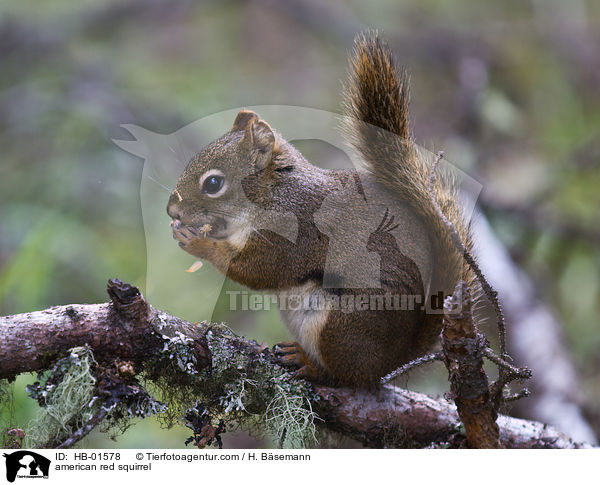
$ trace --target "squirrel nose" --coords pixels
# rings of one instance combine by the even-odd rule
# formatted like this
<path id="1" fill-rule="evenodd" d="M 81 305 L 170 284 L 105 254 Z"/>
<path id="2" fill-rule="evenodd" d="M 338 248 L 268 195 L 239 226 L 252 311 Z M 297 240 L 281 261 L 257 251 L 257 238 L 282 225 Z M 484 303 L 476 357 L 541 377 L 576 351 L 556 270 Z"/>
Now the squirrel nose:
<path id="1" fill-rule="evenodd" d="M 167 212 L 170 217 L 175 220 L 181 220 L 181 210 L 179 206 L 175 204 L 169 204 L 167 208 Z"/>

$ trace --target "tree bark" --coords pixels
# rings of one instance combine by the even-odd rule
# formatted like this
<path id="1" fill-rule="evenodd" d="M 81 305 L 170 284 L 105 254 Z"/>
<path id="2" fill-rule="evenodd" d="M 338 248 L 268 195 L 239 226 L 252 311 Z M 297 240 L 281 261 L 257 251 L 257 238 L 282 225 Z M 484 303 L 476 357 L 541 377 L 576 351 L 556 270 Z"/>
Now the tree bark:
<path id="1" fill-rule="evenodd" d="M 471 296 L 468 287 L 464 282 L 460 282 L 454 293 L 445 303 L 445 315 L 441 339 L 445 365 L 448 370 L 452 396 L 457 406 L 458 413 L 465 426 L 468 445 L 473 448 L 500 448 L 498 424 L 496 423 L 497 415 L 490 394 L 488 379 L 483 367 L 483 352 L 486 345 L 485 339 L 477 330 L 473 321 Z"/>
<path id="2" fill-rule="evenodd" d="M 112 302 L 103 304 L 59 306 L 36 312 L 0 317 L 0 378 L 13 379 L 20 373 L 38 371 L 48 368 L 58 358 L 68 353 L 70 348 L 87 345 L 91 348 L 99 365 L 114 367 L 115 362 L 128 361 L 137 369 L 142 369 L 145 363 L 164 346 L 164 335 L 184 335 L 193 342 L 196 371 L 212 367 L 211 373 L 225 371 L 214 366 L 240 365 L 225 359 L 214 359 L 215 353 L 221 352 L 220 345 L 232 348 L 255 366 L 262 366 L 276 374 L 286 373 L 274 361 L 270 352 L 256 343 L 234 335 L 224 325 L 203 323 L 193 324 L 156 309 L 147 304 L 136 288 L 115 280 L 109 282 L 108 292 Z M 366 446 L 443 447 L 465 446 L 464 435 L 461 431 L 461 423 L 454 404 L 442 398 L 436 398 L 387 385 L 374 392 L 314 385 L 306 398 L 323 421 L 321 426 L 357 440 Z M 501 416 L 498 421 L 501 445 L 507 448 L 569 448 L 590 447 L 585 443 L 576 443 L 567 436 L 544 424 Z"/>

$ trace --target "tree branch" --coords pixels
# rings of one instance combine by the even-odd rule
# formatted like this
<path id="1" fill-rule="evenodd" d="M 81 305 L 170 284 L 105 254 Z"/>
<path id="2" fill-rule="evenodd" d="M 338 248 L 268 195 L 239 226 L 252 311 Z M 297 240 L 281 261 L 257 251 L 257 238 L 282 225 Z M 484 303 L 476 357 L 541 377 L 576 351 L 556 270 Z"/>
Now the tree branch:
<path id="1" fill-rule="evenodd" d="M 129 360 L 142 367 L 147 356 L 156 354 L 164 344 L 159 330 L 162 319 L 192 337 L 198 335 L 194 325 L 153 309 L 147 304 L 137 288 L 116 280 L 110 280 L 107 289 L 112 303 L 89 305 L 70 305 L 24 314 L 0 317 L 0 378 L 13 378 L 20 373 L 37 371 L 48 368 L 53 362 L 73 348 L 88 345 L 93 351 L 96 361 L 103 363 L 113 363 L 116 359 Z M 202 368 L 210 363 L 210 353 L 199 336 L 197 356 L 199 364 Z"/>
<path id="2" fill-rule="evenodd" d="M 464 434 L 454 405 L 442 398 L 436 398 L 386 385 L 376 392 L 310 385 L 292 378 L 273 360 L 271 352 L 253 341 L 249 341 L 235 335 L 224 325 L 204 323 L 193 324 L 151 307 L 135 287 L 114 280 L 109 282 L 110 303 L 91 305 L 67 305 L 30 313 L 0 317 L 0 378 L 13 379 L 20 373 L 49 369 L 58 358 L 68 354 L 73 347 L 88 346 L 93 353 L 98 371 L 104 373 L 101 380 L 104 394 L 118 387 L 119 391 L 112 394 L 113 399 L 128 395 L 124 389 L 135 388 L 132 376 L 143 372 L 147 379 L 157 382 L 167 378 L 170 387 L 185 386 L 198 398 L 211 405 L 222 403 L 221 413 L 227 418 L 228 413 L 252 416 L 272 413 L 280 392 L 296 387 L 308 408 L 318 413 L 318 426 L 355 439 L 366 446 L 425 447 L 463 446 Z M 566 448 L 589 447 L 584 443 L 577 443 L 550 427 L 539 423 L 500 416 L 498 421 L 501 445 L 508 448 Z M 74 439 L 60 441 L 72 445 L 89 430 L 73 432 Z M 156 365 L 166 353 L 172 361 L 172 368 Z M 184 347 L 190 351 L 187 362 L 177 353 Z M 170 345 L 176 340 L 186 345 L 180 347 Z M 170 377 L 167 372 L 175 372 L 179 377 Z M 260 400 L 253 394 L 260 391 Z"/>
<path id="3" fill-rule="evenodd" d="M 496 421 L 497 412 L 490 397 L 488 379 L 483 367 L 483 356 L 487 343 L 485 339 L 477 330 L 473 321 L 472 310 L 472 302 L 468 286 L 461 280 L 452 296 L 447 299 L 444 305 L 445 314 L 442 335 L 442 347 L 446 366 L 448 370 L 452 396 L 457 406 L 459 415 L 465 426 L 468 445 L 474 448 L 500 448 L 499 431 Z"/>

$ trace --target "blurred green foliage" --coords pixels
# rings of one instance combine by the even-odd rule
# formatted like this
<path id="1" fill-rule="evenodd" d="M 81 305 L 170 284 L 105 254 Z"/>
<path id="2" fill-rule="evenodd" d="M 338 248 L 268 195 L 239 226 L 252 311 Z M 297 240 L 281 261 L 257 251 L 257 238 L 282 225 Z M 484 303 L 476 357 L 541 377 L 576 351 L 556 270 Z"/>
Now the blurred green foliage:
<path id="1" fill-rule="evenodd" d="M 144 288 L 146 261 L 139 192 L 142 162 L 117 148 L 110 139 L 123 137 L 118 125 L 131 122 L 167 134 L 194 120 L 220 110 L 259 104 L 287 104 L 339 111 L 340 80 L 344 79 L 347 53 L 356 32 L 368 27 L 379 27 L 412 76 L 413 116 L 417 141 L 427 147 L 445 150 L 447 159 L 458 164 L 483 183 L 482 205 L 517 262 L 531 275 L 541 295 L 564 321 L 567 343 L 581 371 L 590 415 L 599 428 L 600 345 L 600 189 L 600 3 L 592 0 L 507 2 L 376 1 L 292 2 L 247 1 L 103 1 L 0 1 L 0 314 L 31 311 L 59 304 L 106 301 L 105 280 L 114 276 Z M 237 331 L 270 344 L 286 336 L 275 311 L 242 318 L 220 309 L 214 317 L 229 320 Z M 180 447 L 188 433 L 183 428 L 166 434 L 153 420 L 139 424 L 119 439 L 115 446 Z M 33 376 L 16 379 L 15 424 L 26 424 L 37 407 L 22 391 Z M 311 159 L 326 155 L 328 148 L 302 141 Z M 106 437 L 94 435 L 83 444 L 92 447 L 112 446 Z M 441 390 L 428 380 L 419 387 L 428 391 Z"/>

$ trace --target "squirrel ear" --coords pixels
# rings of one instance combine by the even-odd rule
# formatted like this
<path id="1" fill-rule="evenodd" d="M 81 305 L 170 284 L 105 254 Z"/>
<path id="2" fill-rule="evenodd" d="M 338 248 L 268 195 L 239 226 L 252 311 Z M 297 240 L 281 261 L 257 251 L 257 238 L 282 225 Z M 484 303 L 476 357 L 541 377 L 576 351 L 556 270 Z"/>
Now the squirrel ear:
<path id="1" fill-rule="evenodd" d="M 250 149 L 253 154 L 254 164 L 255 168 L 259 170 L 263 169 L 272 161 L 273 155 L 276 150 L 276 138 L 271 126 L 265 121 L 257 118 L 252 120 L 246 128 L 244 135 L 240 143 L 244 144 Z"/>
<path id="2" fill-rule="evenodd" d="M 237 115 L 234 121 L 231 131 L 243 131 L 254 121 L 259 119 L 258 115 L 253 111 L 242 109 Z"/>
<path id="3" fill-rule="evenodd" d="M 273 131 L 267 122 L 260 120 L 251 124 L 250 129 L 252 132 L 253 148 L 255 152 L 255 169 L 262 170 L 272 161 L 274 153 L 276 149 L 276 139 Z"/>
<path id="4" fill-rule="evenodd" d="M 269 124 L 262 119 L 251 124 L 250 128 L 252 132 L 253 148 L 262 152 L 272 152 L 275 148 L 275 135 Z"/>

